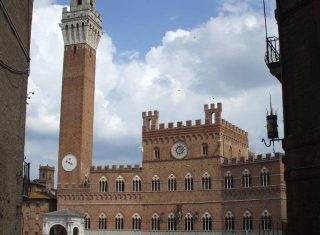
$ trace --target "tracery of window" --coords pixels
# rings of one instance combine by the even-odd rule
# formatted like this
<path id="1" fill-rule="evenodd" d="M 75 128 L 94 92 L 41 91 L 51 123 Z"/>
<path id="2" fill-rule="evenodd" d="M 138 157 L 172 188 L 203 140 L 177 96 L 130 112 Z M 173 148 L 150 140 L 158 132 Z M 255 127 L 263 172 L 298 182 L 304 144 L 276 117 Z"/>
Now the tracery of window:
<path id="1" fill-rule="evenodd" d="M 234 187 L 233 181 L 233 177 L 231 172 L 229 170 L 227 173 L 226 171 L 224 183 L 225 187 L 225 189 L 230 189 Z"/>
<path id="2" fill-rule="evenodd" d="M 251 187 L 251 175 L 249 170 L 247 169 L 243 171 L 242 176 L 242 186 L 246 188 Z"/>
<path id="3" fill-rule="evenodd" d="M 252 216 L 250 212 L 248 211 L 246 211 L 243 215 L 243 230 L 248 231 L 252 230 L 253 226 L 252 225 Z"/>
<path id="4" fill-rule="evenodd" d="M 211 188 L 211 178 L 209 173 L 207 172 L 205 172 L 202 177 L 202 189 L 205 190 L 210 190 Z"/>
<path id="5" fill-rule="evenodd" d="M 193 179 L 191 174 L 189 172 L 185 177 L 185 190 L 188 191 L 192 191 L 193 189 Z"/>
<path id="6" fill-rule="evenodd" d="M 120 213 L 118 213 L 115 218 L 115 229 L 118 230 L 123 230 L 124 226 L 124 222 L 123 215 Z"/>
<path id="7" fill-rule="evenodd" d="M 154 175 L 152 179 L 152 190 L 153 192 L 157 192 L 160 191 L 160 180 L 158 176 L 156 175 Z"/>
<path id="8" fill-rule="evenodd" d="M 132 181 L 133 192 L 140 192 L 141 190 L 141 180 L 139 176 L 135 176 Z"/>
<path id="9" fill-rule="evenodd" d="M 124 178 L 122 176 L 118 176 L 116 180 L 116 192 L 124 192 Z"/>
<path id="10" fill-rule="evenodd" d="M 156 147 L 155 149 L 154 147 L 154 156 L 156 160 L 160 160 L 160 148 Z"/>
<path id="11" fill-rule="evenodd" d="M 99 217 L 99 226 L 98 224 L 99 230 L 106 230 L 107 228 L 107 219 L 105 215 L 106 214 L 101 214 Z"/>
<path id="12" fill-rule="evenodd" d="M 170 213 L 168 217 L 168 230 L 170 231 L 174 231 L 176 230 L 176 226 L 177 224 L 175 215 L 172 213 Z"/>
<path id="13" fill-rule="evenodd" d="M 225 216 L 225 230 L 230 231 L 234 230 L 235 222 L 234 216 L 233 216 L 232 212 L 228 211 Z"/>
<path id="14" fill-rule="evenodd" d="M 168 191 L 176 191 L 177 187 L 176 177 L 172 174 L 168 177 Z"/>
<path id="15" fill-rule="evenodd" d="M 271 230 L 272 228 L 272 218 L 270 214 L 267 210 L 264 210 L 261 216 L 261 226 L 262 230 Z"/>
<path id="16" fill-rule="evenodd" d="M 203 230 L 204 231 L 212 231 L 212 219 L 211 215 L 207 212 L 202 216 Z"/>
<path id="17" fill-rule="evenodd" d="M 193 231 L 193 218 L 191 214 L 189 213 L 187 213 L 185 217 L 185 230 L 188 231 Z"/>
<path id="18" fill-rule="evenodd" d="M 202 155 L 207 156 L 208 156 L 208 144 L 207 143 L 203 143 L 202 146 Z"/>
<path id="19" fill-rule="evenodd" d="M 85 228 L 86 230 L 90 230 L 91 222 L 89 214 L 86 213 L 84 218 L 84 222 Z"/>
<path id="20" fill-rule="evenodd" d="M 103 175 L 99 181 L 99 192 L 107 192 L 108 190 L 108 184 L 106 179 Z"/>
<path id="21" fill-rule="evenodd" d="M 260 185 L 263 186 L 269 186 L 270 184 L 270 174 L 268 169 L 264 167 L 261 171 L 260 174 Z"/>
<path id="22" fill-rule="evenodd" d="M 135 213 L 132 217 L 132 229 L 135 230 L 141 230 L 141 218 L 139 214 L 137 213 Z"/>
<path id="23" fill-rule="evenodd" d="M 157 231 L 160 230 L 160 218 L 158 214 L 156 213 L 155 212 L 152 216 L 151 221 L 151 228 L 153 231 Z"/>

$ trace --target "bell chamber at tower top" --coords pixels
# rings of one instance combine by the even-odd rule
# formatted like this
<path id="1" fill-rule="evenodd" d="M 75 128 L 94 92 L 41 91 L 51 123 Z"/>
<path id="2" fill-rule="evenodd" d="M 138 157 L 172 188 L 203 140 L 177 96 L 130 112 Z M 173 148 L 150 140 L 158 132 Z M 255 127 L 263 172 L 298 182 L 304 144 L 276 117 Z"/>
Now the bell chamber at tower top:
<path id="1" fill-rule="evenodd" d="M 67 7 L 63 8 L 62 21 L 60 25 L 62 32 L 65 46 L 79 44 L 86 44 L 95 50 L 96 50 L 100 40 L 102 33 L 102 18 L 96 10 L 96 0 L 71 0 L 70 11 Z"/>

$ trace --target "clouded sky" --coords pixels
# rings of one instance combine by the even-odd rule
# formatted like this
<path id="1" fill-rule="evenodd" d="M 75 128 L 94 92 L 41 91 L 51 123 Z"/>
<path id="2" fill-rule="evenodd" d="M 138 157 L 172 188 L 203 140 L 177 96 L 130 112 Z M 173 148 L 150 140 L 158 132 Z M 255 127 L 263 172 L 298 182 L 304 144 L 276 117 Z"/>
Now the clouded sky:
<path id="1" fill-rule="evenodd" d="M 203 104 L 214 102 L 223 102 L 223 118 L 249 132 L 250 150 L 259 153 L 272 152 L 261 143 L 261 138 L 266 137 L 265 118 L 266 110 L 269 106 L 269 94 L 271 94 L 274 106 L 279 115 L 280 135 L 282 136 L 281 88 L 279 82 L 270 75 L 264 61 L 265 38 L 262 1 L 252 0 L 165 0 L 158 1 L 147 0 L 97 0 L 98 10 L 103 18 L 103 35 L 97 51 L 97 62 L 94 127 L 94 165 L 128 164 L 141 163 L 141 112 L 151 110 L 160 110 L 160 123 L 204 119 Z M 35 92 L 29 101 L 26 128 L 26 159 L 32 163 L 32 178 L 37 177 L 39 164 L 57 165 L 62 73 L 63 51 L 63 41 L 59 24 L 64 6 L 70 3 L 65 0 L 35 0 L 32 30 L 31 55 L 31 73 L 29 81 L 29 91 Z M 269 31 L 270 36 L 276 35 L 276 25 L 273 19 L 274 0 L 268 0 L 267 7 Z M 277 149 L 282 150 L 278 144 Z"/>

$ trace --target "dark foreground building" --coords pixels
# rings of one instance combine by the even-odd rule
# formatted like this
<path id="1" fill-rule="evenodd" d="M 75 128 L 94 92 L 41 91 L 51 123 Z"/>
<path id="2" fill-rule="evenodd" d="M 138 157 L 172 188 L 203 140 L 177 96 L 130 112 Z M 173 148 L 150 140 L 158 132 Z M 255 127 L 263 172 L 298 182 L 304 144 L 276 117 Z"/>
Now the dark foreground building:
<path id="1" fill-rule="evenodd" d="M 320 98 L 319 94 L 320 86 L 320 0 L 277 0 L 276 19 L 277 17 L 280 43 L 280 54 L 278 66 L 273 67 L 274 63 L 271 63 L 271 71 L 279 80 L 282 84 L 285 137 L 283 141 L 283 147 L 286 153 L 285 164 L 286 166 L 285 177 L 287 188 L 288 216 L 288 234 L 293 235 L 300 234 L 319 234 L 320 228 L 320 125 Z"/>
<path id="2" fill-rule="evenodd" d="M 17 234 L 21 234 L 21 207 L 23 191 L 23 171 L 24 153 L 25 129 L 27 86 L 29 71 L 29 53 L 33 0 L 1 0 L 0 3 L 0 105 L 0 170 L 1 174 L 0 181 L 0 234 L 10 235 Z"/>

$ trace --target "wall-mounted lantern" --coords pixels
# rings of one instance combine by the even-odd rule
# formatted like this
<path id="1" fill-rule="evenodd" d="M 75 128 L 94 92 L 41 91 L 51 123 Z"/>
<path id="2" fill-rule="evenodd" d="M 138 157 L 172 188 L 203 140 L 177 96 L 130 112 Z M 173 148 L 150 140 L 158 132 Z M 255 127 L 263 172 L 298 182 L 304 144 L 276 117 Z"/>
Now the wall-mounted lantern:
<path id="1" fill-rule="evenodd" d="M 282 139 L 279 139 L 278 130 L 277 117 L 277 113 L 273 111 L 271 99 L 271 95 L 270 97 L 270 108 L 269 112 L 267 109 L 266 122 L 267 120 L 267 133 L 269 141 L 269 143 L 268 145 L 263 137 L 262 141 L 266 147 L 270 147 L 272 143 L 274 149 L 274 142 L 277 141 L 282 141 Z"/>

